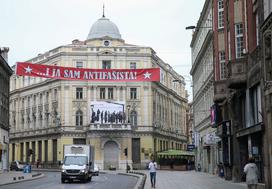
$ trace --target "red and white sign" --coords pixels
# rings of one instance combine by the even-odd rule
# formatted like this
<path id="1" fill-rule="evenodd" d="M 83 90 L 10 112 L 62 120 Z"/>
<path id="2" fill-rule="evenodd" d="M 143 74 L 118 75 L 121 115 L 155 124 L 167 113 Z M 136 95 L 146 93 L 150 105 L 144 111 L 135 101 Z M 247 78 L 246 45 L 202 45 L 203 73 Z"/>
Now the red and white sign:
<path id="1" fill-rule="evenodd" d="M 160 68 L 138 69 L 87 69 L 79 68 L 65 67 L 46 65 L 27 63 L 29 62 L 17 62 L 16 70 L 16 74 L 22 76 L 27 76 L 40 77 L 57 79 L 72 80 L 98 81 L 126 82 L 144 81 L 160 81 Z"/>

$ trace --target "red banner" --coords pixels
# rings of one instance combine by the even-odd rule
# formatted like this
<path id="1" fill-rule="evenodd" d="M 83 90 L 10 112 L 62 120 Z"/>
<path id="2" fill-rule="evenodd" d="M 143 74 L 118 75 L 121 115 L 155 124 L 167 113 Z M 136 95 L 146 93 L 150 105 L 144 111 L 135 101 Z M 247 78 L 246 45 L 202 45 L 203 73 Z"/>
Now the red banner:
<path id="1" fill-rule="evenodd" d="M 98 81 L 126 82 L 144 81 L 160 81 L 160 68 L 138 69 L 87 69 L 79 68 L 65 67 L 46 65 L 27 63 L 29 62 L 17 62 L 16 74 L 22 76 L 27 76 L 40 77 L 57 79 L 72 80 Z"/>

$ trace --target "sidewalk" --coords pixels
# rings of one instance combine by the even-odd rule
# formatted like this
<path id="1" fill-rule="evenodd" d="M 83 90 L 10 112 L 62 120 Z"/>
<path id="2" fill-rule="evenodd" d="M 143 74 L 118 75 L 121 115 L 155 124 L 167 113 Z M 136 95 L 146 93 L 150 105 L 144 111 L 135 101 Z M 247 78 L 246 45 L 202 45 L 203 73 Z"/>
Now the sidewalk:
<path id="1" fill-rule="evenodd" d="M 180 189 L 247 189 L 247 187 L 245 183 L 234 183 L 230 181 L 227 181 L 217 176 L 208 174 L 206 173 L 191 171 L 165 171 L 159 170 L 157 171 L 156 182 L 156 188 L 159 189 L 167 189 L 171 188 Z M 151 189 L 150 177 L 148 171 L 143 171 L 145 172 L 147 176 L 145 185 L 144 189 Z"/>
<path id="2" fill-rule="evenodd" d="M 10 172 L 0 173 L 0 186 L 19 182 L 25 181 L 32 180 L 40 178 L 44 176 L 45 175 L 37 172 L 28 173 L 24 173 L 21 171 L 8 171 Z"/>

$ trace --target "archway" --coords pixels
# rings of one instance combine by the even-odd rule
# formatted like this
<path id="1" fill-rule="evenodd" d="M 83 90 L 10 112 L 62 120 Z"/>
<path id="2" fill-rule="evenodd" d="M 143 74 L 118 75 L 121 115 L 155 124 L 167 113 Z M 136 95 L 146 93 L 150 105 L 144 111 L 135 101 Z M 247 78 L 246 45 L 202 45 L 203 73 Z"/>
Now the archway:
<path id="1" fill-rule="evenodd" d="M 110 168 L 111 167 L 115 167 L 117 170 L 119 167 L 119 151 L 118 144 L 116 142 L 112 141 L 109 141 L 105 143 L 104 148 L 104 168 L 105 170 Z"/>

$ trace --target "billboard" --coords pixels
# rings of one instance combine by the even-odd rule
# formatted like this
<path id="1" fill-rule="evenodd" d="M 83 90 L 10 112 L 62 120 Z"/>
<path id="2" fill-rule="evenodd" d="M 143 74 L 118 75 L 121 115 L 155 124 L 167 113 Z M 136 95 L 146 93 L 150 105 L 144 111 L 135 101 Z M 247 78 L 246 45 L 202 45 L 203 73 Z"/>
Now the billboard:
<path id="1" fill-rule="evenodd" d="M 123 101 L 92 101 L 90 105 L 90 121 L 91 123 L 110 124 L 120 124 L 125 123 L 126 119 L 125 108 L 125 102 Z"/>

